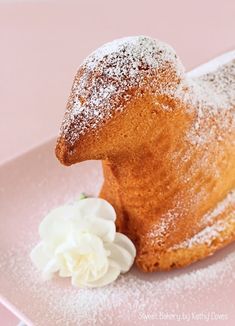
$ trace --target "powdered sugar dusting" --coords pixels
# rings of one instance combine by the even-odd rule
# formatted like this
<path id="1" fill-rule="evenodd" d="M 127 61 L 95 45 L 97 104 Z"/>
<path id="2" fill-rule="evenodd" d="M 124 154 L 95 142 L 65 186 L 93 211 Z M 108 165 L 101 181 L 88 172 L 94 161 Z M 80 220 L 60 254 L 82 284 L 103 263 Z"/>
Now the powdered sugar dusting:
<path id="1" fill-rule="evenodd" d="M 234 109 L 235 103 L 235 51 L 226 54 L 185 75 L 183 66 L 173 50 L 169 45 L 145 36 L 136 36 L 116 40 L 106 44 L 91 54 L 82 64 L 75 78 L 61 130 L 61 134 L 66 140 L 71 145 L 89 130 L 95 130 L 106 121 L 112 118 L 114 114 L 123 110 L 127 102 L 135 96 L 141 96 L 146 90 L 156 94 L 164 94 L 170 97 L 177 98 L 195 110 L 196 118 L 186 138 L 192 143 L 198 145 L 210 142 L 212 138 L 222 141 L 224 137 L 215 131 L 219 126 L 232 131 L 235 127 Z M 166 69 L 172 69 L 171 77 L 159 83 L 157 76 Z M 147 77 L 156 76 L 149 82 Z M 163 111 L 170 108 L 162 106 Z M 210 120 L 214 121 L 212 129 Z"/>
<path id="2" fill-rule="evenodd" d="M 188 77 L 192 78 L 201 76 L 209 73 L 214 72 L 222 66 L 229 63 L 231 60 L 235 58 L 235 51 L 231 51 L 220 55 L 220 56 L 213 59 L 208 62 L 203 64 L 187 73 Z"/>
<path id="3" fill-rule="evenodd" d="M 226 219 L 218 219 L 218 216 L 223 213 L 228 206 L 235 203 L 235 191 L 233 191 L 228 194 L 226 198 L 217 205 L 214 210 L 206 214 L 202 219 L 201 224 L 204 225 L 209 225 L 200 232 L 193 237 L 184 241 L 183 242 L 172 247 L 171 249 L 190 248 L 197 245 L 204 244 L 208 246 L 212 245 L 213 240 L 219 237 L 221 232 L 229 228 L 229 225 L 235 224 L 235 212 L 233 212 L 226 217 Z M 217 218 L 217 221 L 213 221 Z"/>
<path id="4" fill-rule="evenodd" d="M 190 248 L 197 245 L 204 244 L 208 246 L 210 246 L 213 241 L 214 240 L 219 237 L 221 232 L 225 230 L 228 226 L 228 222 L 226 221 L 219 221 L 210 226 L 208 226 L 200 232 L 195 236 L 185 241 L 178 245 L 173 246 L 171 249 L 177 250 L 176 249 Z M 232 219 L 233 224 L 235 221 L 235 216 Z M 230 222 L 231 224 L 231 220 L 230 218 Z"/>
<path id="5" fill-rule="evenodd" d="M 126 102 L 130 100 L 133 95 L 134 90 L 143 88 L 164 93 L 171 93 L 176 87 L 174 77 L 163 85 L 154 85 L 145 81 L 149 76 L 156 74 L 159 69 L 163 69 L 170 66 L 178 78 L 182 75 L 184 71 L 180 62 L 173 49 L 164 43 L 145 36 L 137 36 L 120 39 L 106 44 L 91 54 L 82 64 L 75 78 L 67 109 L 61 130 L 62 134 L 70 144 L 73 144 L 80 135 L 85 134 L 88 129 L 96 129 L 96 127 L 113 116 L 115 112 L 122 111 Z M 138 96 L 142 93 L 138 91 Z"/>
<path id="6" fill-rule="evenodd" d="M 67 282 L 60 279 L 56 279 L 49 283 L 43 283 L 40 279 L 40 275 L 36 272 L 31 264 L 28 255 L 34 243 L 28 239 L 0 255 L 0 267 L 10 273 L 15 289 L 13 303 L 21 307 L 23 302 L 17 301 L 18 293 L 25 293 L 33 299 L 30 303 L 30 307 L 23 307 L 23 312 L 34 321 L 34 325 L 42 325 L 42 318 L 47 326 L 64 325 L 70 326 L 81 325 L 125 325 L 129 323 L 136 325 L 142 325 L 144 316 L 165 312 L 175 313 L 185 311 L 189 308 L 214 311 L 214 305 L 218 304 L 220 295 L 207 306 L 204 296 L 218 293 L 221 285 L 224 289 L 225 280 L 228 287 L 234 284 L 235 278 L 234 270 L 235 266 L 235 253 L 230 251 L 223 258 L 207 264 L 198 264 L 196 269 L 192 267 L 184 270 L 166 273 L 144 274 L 135 270 L 119 278 L 116 282 L 109 286 L 97 289 L 80 289 L 74 288 Z M 181 299 L 179 306 L 179 295 Z"/>
<path id="7" fill-rule="evenodd" d="M 169 233 L 169 228 L 173 226 L 174 229 L 176 225 L 176 221 L 180 218 L 183 218 L 185 211 L 184 213 L 184 208 L 185 204 L 182 204 L 181 200 L 179 199 L 177 200 L 176 200 L 174 204 L 174 208 L 170 209 L 164 214 L 161 217 L 159 223 L 153 225 L 149 233 L 148 234 L 149 240 L 150 238 L 153 242 L 154 245 L 157 242 L 159 244 L 163 242 L 164 243 L 166 235 L 167 234 Z"/>
<path id="8" fill-rule="evenodd" d="M 233 204 L 235 207 L 235 190 L 232 190 L 226 197 L 226 198 L 217 205 L 214 210 L 208 213 L 204 216 L 202 220 L 202 224 L 204 224 L 213 223 L 215 218 L 216 218 L 225 211 L 225 210 L 227 206 Z M 235 216 L 235 213 L 234 214 Z"/>
<path id="9" fill-rule="evenodd" d="M 218 69 L 203 75 L 201 69 L 198 69 L 199 77 L 196 77 L 196 68 L 193 74 L 194 78 L 188 80 L 188 84 L 190 85 L 192 92 L 191 98 L 192 104 L 196 109 L 196 118 L 187 136 L 190 142 L 195 145 L 202 145 L 211 142 L 212 140 L 220 142 L 222 141 L 225 133 L 234 133 L 235 129 L 235 51 L 230 53 L 230 61 L 223 65 L 218 65 L 221 59 L 223 63 L 223 56 L 218 58 L 218 60 L 212 60 Z"/>

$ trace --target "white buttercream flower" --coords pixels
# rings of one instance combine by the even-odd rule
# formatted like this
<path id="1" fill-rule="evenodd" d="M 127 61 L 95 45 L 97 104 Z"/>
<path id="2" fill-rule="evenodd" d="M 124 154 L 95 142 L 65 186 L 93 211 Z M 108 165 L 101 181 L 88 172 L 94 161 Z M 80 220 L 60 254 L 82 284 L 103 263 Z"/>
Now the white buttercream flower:
<path id="1" fill-rule="evenodd" d="M 76 202 L 72 205 L 65 205 L 53 210 L 44 218 L 39 227 L 39 233 L 42 241 L 31 251 L 31 257 L 32 261 L 37 268 L 42 271 L 44 279 L 50 279 L 56 271 L 62 277 L 71 277 L 73 285 L 81 287 L 95 287 L 107 285 L 115 280 L 120 274 L 128 271 L 132 265 L 136 254 L 135 248 L 130 239 L 123 234 L 116 232 L 115 222 L 116 216 L 114 208 L 105 200 L 98 198 L 87 198 Z"/>

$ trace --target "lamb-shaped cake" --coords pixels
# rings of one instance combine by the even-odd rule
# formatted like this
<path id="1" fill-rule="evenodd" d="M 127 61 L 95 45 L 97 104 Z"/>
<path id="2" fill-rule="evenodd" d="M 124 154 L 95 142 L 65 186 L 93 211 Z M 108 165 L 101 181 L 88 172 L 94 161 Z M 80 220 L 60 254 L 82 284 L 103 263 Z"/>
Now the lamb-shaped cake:
<path id="1" fill-rule="evenodd" d="M 166 44 L 148 37 L 136 36 L 118 40 L 107 44 L 92 53 L 83 63 L 76 74 L 56 148 L 56 155 L 62 164 L 69 165 L 86 160 L 102 160 L 104 176 L 104 182 L 100 195 L 114 206 L 117 213 L 117 229 L 128 236 L 134 243 L 137 249 L 136 263 L 144 271 L 168 270 L 174 267 L 182 267 L 212 254 L 235 239 L 235 52 L 230 53 L 190 73 L 186 74 L 180 61 L 172 48 Z"/>

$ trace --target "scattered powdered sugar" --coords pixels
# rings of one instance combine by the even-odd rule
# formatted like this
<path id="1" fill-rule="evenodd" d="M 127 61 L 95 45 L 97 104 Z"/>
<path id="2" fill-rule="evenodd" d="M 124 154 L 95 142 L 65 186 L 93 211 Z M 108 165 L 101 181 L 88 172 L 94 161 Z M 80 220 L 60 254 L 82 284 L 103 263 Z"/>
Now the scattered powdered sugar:
<path id="1" fill-rule="evenodd" d="M 231 223 L 235 223 L 235 212 L 233 212 L 226 217 L 226 219 L 222 219 L 215 222 L 214 219 L 224 212 L 226 208 L 231 204 L 235 204 L 235 191 L 233 191 L 228 194 L 226 198 L 217 205 L 214 210 L 208 213 L 203 217 L 201 221 L 201 225 L 208 225 L 201 231 L 191 238 L 186 240 L 179 244 L 173 246 L 171 249 L 189 248 L 196 245 L 205 244 L 209 246 L 213 241 L 215 239 L 219 237 L 221 232 L 227 229 Z"/>
<path id="2" fill-rule="evenodd" d="M 194 246 L 202 244 L 207 244 L 205 245 L 210 246 L 214 239 L 218 238 L 219 237 L 221 232 L 225 230 L 228 226 L 228 222 L 226 221 L 222 221 L 222 220 L 217 222 L 212 225 L 205 228 L 200 232 L 193 237 L 189 239 L 188 239 L 181 243 L 172 247 L 171 249 L 175 249 L 173 250 L 184 248 L 190 248 Z M 233 222 L 235 222 L 235 215 L 232 219 Z M 231 224 L 231 220 L 230 218 L 230 222 Z"/>
<path id="3" fill-rule="evenodd" d="M 166 234 L 167 234 L 168 228 L 173 224 L 174 226 L 174 221 L 178 218 L 180 214 L 179 213 L 173 209 L 172 209 L 162 216 L 159 222 L 159 223 L 152 227 L 151 231 L 148 234 L 149 238 L 152 238 L 156 243 L 156 240 L 159 244 L 162 240 L 163 242 Z"/>
<path id="4" fill-rule="evenodd" d="M 89 129 L 94 129 L 101 123 L 112 117 L 115 112 L 123 110 L 125 104 L 133 95 L 135 89 L 150 89 L 164 93 L 172 93 L 174 89 L 177 89 L 177 84 L 173 77 L 161 85 L 157 85 L 147 82 L 148 77 L 154 75 L 157 71 L 170 66 L 177 77 L 180 78 L 184 71 L 183 67 L 180 62 L 174 51 L 169 45 L 145 36 L 137 36 L 120 39 L 106 44 L 91 54 L 82 64 L 75 78 L 61 130 L 63 136 L 72 144 L 76 141 L 80 135 L 85 133 Z"/>
<path id="5" fill-rule="evenodd" d="M 225 211 L 225 208 L 229 205 L 233 203 L 235 206 L 235 190 L 232 190 L 225 198 L 225 199 L 218 204 L 213 211 L 210 212 L 205 215 L 202 220 L 202 224 L 214 223 L 213 222 L 215 218 L 216 218 Z M 235 213 L 234 214 L 235 216 Z"/>
<path id="6" fill-rule="evenodd" d="M 115 282 L 108 287 L 93 289 L 80 289 L 74 288 L 65 280 L 57 279 L 48 283 L 44 283 L 40 280 L 40 276 L 29 261 L 29 253 L 34 244 L 28 239 L 13 248 L 1 253 L 0 259 L 1 273 L 8 276 L 14 289 L 11 300 L 16 306 L 20 307 L 21 311 L 33 321 L 35 326 L 45 325 L 49 326 L 62 325 L 72 326 L 79 325 L 126 325 L 130 322 L 135 325 L 142 325 L 144 316 L 155 314 L 159 312 L 177 313 L 199 309 L 199 311 L 213 311 L 218 308 L 221 299 L 227 307 L 235 305 L 225 296 L 218 295 L 221 285 L 226 292 L 234 285 L 235 279 L 234 269 L 235 265 L 235 253 L 231 251 L 220 258 L 205 261 L 184 270 L 165 273 L 144 274 L 134 270 L 127 274 L 122 276 Z M 215 298 L 207 306 L 207 296 Z M 30 302 L 26 301 L 27 297 Z"/>
<path id="7" fill-rule="evenodd" d="M 182 204 L 182 202 L 179 197 L 175 202 L 174 204 L 174 208 L 170 209 L 165 213 L 161 216 L 159 223 L 158 223 L 154 225 L 153 226 L 148 234 L 149 239 L 153 239 L 153 245 L 157 243 L 160 244 L 160 243 L 165 241 L 166 234 L 169 234 L 169 230 L 172 226 L 174 229 L 176 225 L 176 221 L 180 218 L 182 218 L 184 214 L 185 214 L 184 209 L 185 204 Z"/>
<path id="8" fill-rule="evenodd" d="M 235 223 L 235 212 L 226 217 L 226 219 L 219 219 L 220 215 L 226 210 L 226 208 L 232 205 L 235 205 L 235 190 L 233 190 L 211 211 L 203 216 L 198 225 L 205 228 L 194 236 L 182 242 L 171 247 L 170 250 L 174 249 L 187 248 L 194 246 L 198 244 L 203 244 L 210 245 L 213 241 L 216 237 L 217 239 L 220 234 L 220 232 L 226 230 L 231 223 Z M 148 234 L 149 239 L 153 239 L 153 244 L 160 243 L 165 241 L 165 236 L 170 233 L 169 229 L 172 230 L 171 228 L 176 226 L 177 219 L 181 216 L 184 218 L 184 214 L 185 214 L 183 206 L 184 205 L 181 201 L 177 201 L 174 208 L 167 211 L 167 213 L 162 216 L 158 224 L 154 225 L 151 230 Z M 195 196 L 200 195 L 199 201 L 202 201 L 205 194 L 198 192 Z M 197 197 L 193 197 L 194 203 Z"/>
<path id="9" fill-rule="evenodd" d="M 6 250 L 0 248 L 0 281 L 2 294 L 6 293 L 8 300 L 17 307 L 37 326 L 45 325 L 50 326 L 105 325 L 126 325 L 130 323 L 134 325 L 143 325 L 143 321 L 152 326 L 151 319 L 146 321 L 147 316 L 158 316 L 161 312 L 181 314 L 186 311 L 219 311 L 221 303 L 227 309 L 232 311 L 235 307 L 228 294 L 230 290 L 234 288 L 235 280 L 235 253 L 232 249 L 233 245 L 217 253 L 212 259 L 208 259 L 183 269 L 169 272 L 141 273 L 134 268 L 128 273 L 120 276 L 117 281 L 106 287 L 94 289 L 80 289 L 72 287 L 69 279 L 56 278 L 52 281 L 44 283 L 39 272 L 35 269 L 28 256 L 34 246 L 36 239 L 35 235 L 24 231 L 15 239 L 14 245 Z M 211 227 L 207 227 L 203 231 L 183 245 L 183 247 L 203 242 L 210 244 L 211 239 L 218 236 L 218 232 L 223 231 L 225 224 L 221 221 Z M 234 192 L 232 192 L 210 214 L 212 220 L 215 213 L 220 214 L 229 203 L 234 202 Z M 170 222 L 175 215 L 173 210 L 166 216 Z M 221 296 L 221 288 L 225 294 Z M 208 300 L 208 298 L 213 297 L 213 301 Z M 164 320 L 164 326 L 169 324 Z M 11 284 L 5 288 L 4 287 L 7 283 Z M 161 230 L 164 234 L 164 225 Z M 209 213 L 205 217 L 209 218 Z M 13 289 L 12 293 L 8 290 Z"/>

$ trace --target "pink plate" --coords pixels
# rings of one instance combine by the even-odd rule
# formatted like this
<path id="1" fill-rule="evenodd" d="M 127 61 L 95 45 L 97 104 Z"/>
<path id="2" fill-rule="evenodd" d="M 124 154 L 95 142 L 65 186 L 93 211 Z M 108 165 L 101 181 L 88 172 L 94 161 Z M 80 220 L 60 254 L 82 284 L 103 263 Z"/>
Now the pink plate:
<path id="1" fill-rule="evenodd" d="M 91 195 L 97 195 L 102 181 L 102 176 L 99 162 L 87 162 L 68 168 L 63 167 L 58 163 L 53 154 L 55 139 L 11 161 L 0 167 L 0 242 L 0 285 L 2 302 L 29 325 L 47 326 L 64 325 L 72 326 L 77 325 L 175 325 L 181 324 L 192 325 L 235 325 L 235 244 L 231 245 L 217 253 L 213 256 L 184 269 L 163 273 L 143 274 L 134 269 L 127 274 L 120 277 L 116 282 L 109 286 L 97 289 L 81 289 L 73 288 L 67 279 L 55 279 L 51 282 L 45 283 L 40 280 L 40 275 L 31 264 L 29 257 L 30 250 L 39 241 L 38 230 L 38 225 L 44 215 L 52 208 L 77 198 L 81 192 Z"/>

